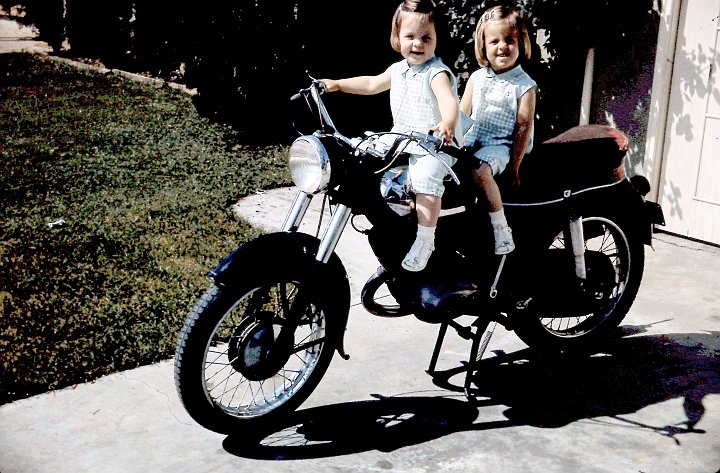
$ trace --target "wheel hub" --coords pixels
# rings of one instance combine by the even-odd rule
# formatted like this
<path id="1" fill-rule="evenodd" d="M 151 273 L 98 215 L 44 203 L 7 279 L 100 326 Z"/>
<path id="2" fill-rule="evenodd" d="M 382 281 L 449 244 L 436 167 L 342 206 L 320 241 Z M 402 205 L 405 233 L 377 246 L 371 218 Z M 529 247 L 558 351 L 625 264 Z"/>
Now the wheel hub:
<path id="1" fill-rule="evenodd" d="M 275 327 L 272 322 L 272 314 L 268 317 L 248 318 L 241 322 L 236 329 L 231 339 L 228 354 L 230 363 L 238 372 L 251 381 L 258 381 L 267 379 L 277 373 L 287 360 L 289 349 L 275 337 Z"/>

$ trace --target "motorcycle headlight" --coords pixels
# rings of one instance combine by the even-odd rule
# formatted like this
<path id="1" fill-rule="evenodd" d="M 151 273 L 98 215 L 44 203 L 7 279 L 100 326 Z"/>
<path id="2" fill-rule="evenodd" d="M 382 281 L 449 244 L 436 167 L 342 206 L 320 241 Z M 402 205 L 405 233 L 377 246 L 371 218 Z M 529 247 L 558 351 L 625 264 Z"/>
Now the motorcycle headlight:
<path id="1" fill-rule="evenodd" d="M 320 140 L 313 136 L 301 136 L 294 141 L 289 150 L 288 164 L 292 180 L 298 188 L 307 193 L 314 194 L 325 190 L 330 180 L 330 163 L 328 153 Z"/>

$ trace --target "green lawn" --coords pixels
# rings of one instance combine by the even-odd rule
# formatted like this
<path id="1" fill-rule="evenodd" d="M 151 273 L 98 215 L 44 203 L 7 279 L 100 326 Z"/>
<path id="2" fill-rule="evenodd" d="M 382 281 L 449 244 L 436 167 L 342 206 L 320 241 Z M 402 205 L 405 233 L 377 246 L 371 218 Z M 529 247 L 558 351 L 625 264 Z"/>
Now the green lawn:
<path id="1" fill-rule="evenodd" d="M 0 304 L 0 404 L 170 357 L 186 311 L 208 283 L 205 273 L 240 242 L 256 236 L 257 231 L 233 215 L 229 207 L 236 199 L 257 190 L 289 184 L 283 146 L 254 147 L 237 144 L 232 131 L 198 116 L 188 94 L 92 71 L 78 70 L 41 56 L 12 54 L 0 56 Z M 63 219 L 64 225 L 47 225 Z"/>

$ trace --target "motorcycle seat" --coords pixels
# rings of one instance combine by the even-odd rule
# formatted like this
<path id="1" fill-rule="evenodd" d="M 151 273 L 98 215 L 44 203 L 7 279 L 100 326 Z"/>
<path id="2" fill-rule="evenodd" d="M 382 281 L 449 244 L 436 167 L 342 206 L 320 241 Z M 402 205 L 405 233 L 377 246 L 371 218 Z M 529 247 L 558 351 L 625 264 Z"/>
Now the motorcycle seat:
<path id="1" fill-rule="evenodd" d="M 520 171 L 521 187 L 512 186 L 513 174 L 510 166 L 497 178 L 505 203 L 518 203 L 539 202 L 561 198 L 569 191 L 572 193 L 617 182 L 625 178 L 624 159 L 629 147 L 629 139 L 623 132 L 610 126 L 593 124 L 577 126 L 541 143 L 523 159 Z"/>

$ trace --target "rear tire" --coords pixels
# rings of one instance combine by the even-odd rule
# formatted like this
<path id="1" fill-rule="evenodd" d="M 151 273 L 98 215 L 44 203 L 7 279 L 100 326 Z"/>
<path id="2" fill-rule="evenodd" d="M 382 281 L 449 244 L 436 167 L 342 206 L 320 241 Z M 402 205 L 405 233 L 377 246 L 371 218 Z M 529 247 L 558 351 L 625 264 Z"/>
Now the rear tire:
<path id="1" fill-rule="evenodd" d="M 596 292 L 597 301 L 587 305 L 585 310 L 578 309 L 575 313 L 555 313 L 551 310 L 539 309 L 530 302 L 527 308 L 515 314 L 516 334 L 531 348 L 554 352 L 589 348 L 598 341 L 607 337 L 623 320 L 635 299 L 642 279 L 644 268 L 644 246 L 641 240 L 629 232 L 625 232 L 616 221 L 605 217 L 588 217 L 583 219 L 586 251 L 590 250 L 595 258 L 595 268 L 591 268 L 592 262 L 588 259 L 588 276 L 595 269 L 595 275 L 609 273 L 602 281 L 593 283 L 599 288 Z M 569 251 L 570 244 L 565 245 L 563 233 L 559 233 L 554 240 L 549 251 Z M 573 263 L 568 263 L 567 271 L 574 272 Z M 558 293 L 562 298 L 564 287 Z"/>
<path id="2" fill-rule="evenodd" d="M 184 407 L 193 419 L 206 428 L 221 433 L 228 433 L 260 423 L 267 423 L 296 409 L 313 391 L 327 370 L 339 341 L 329 334 L 338 333 L 339 320 L 327 316 L 330 295 L 321 296 L 313 288 L 318 287 L 312 278 L 307 259 L 298 256 L 295 261 L 285 261 L 282 267 L 265 268 L 261 277 L 257 271 L 236 277 L 225 287 L 210 286 L 189 314 L 181 333 L 175 356 L 175 384 Z"/>

